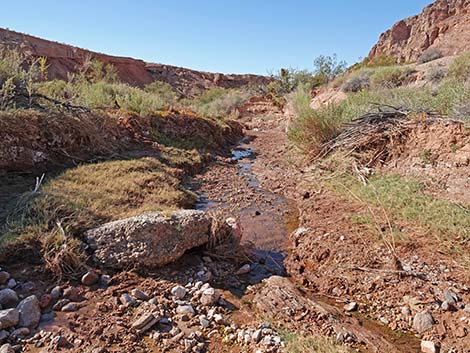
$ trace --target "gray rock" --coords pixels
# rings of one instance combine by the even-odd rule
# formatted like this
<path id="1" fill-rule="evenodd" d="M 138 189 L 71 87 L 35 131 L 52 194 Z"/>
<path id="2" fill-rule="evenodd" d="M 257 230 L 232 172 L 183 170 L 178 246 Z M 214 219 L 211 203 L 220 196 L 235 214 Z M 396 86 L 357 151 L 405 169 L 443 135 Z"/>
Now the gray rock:
<path id="1" fill-rule="evenodd" d="M 0 271 L 0 285 L 2 285 L 6 284 L 9 279 L 10 279 L 10 275 L 9 273 L 4 271 Z"/>
<path id="2" fill-rule="evenodd" d="M 95 258 L 105 266 L 121 269 L 130 266 L 144 268 L 151 268 L 160 267 L 174 261 L 183 255 L 186 250 L 205 244 L 209 239 L 210 226 L 211 222 L 209 218 L 203 211 L 191 210 L 180 210 L 169 214 L 160 212 L 150 213 L 105 224 L 86 233 L 87 240 L 94 252 Z"/>
<path id="3" fill-rule="evenodd" d="M 56 316 L 57 315 L 53 312 L 48 312 L 50 313 L 45 313 L 41 315 L 41 322 L 45 322 L 53 320 Z"/>
<path id="4" fill-rule="evenodd" d="M 0 330 L 6 329 L 17 326 L 19 322 L 19 311 L 16 309 L 8 309 L 4 310 L 0 310 Z"/>
<path id="5" fill-rule="evenodd" d="M 463 310 L 467 313 L 470 313 L 470 304 L 466 304 Z"/>
<path id="6" fill-rule="evenodd" d="M 59 311 L 66 305 L 70 303 L 70 300 L 68 299 L 61 299 L 53 306 L 53 310 Z"/>
<path id="7" fill-rule="evenodd" d="M 446 299 L 441 305 L 441 309 L 445 311 L 451 311 L 455 310 L 455 308 L 454 304 L 449 302 Z"/>
<path id="8" fill-rule="evenodd" d="M 119 297 L 121 303 L 126 306 L 130 306 L 135 304 L 136 302 L 135 298 L 131 297 L 129 294 L 125 293 L 121 295 L 120 298 Z"/>
<path id="9" fill-rule="evenodd" d="M 11 345 L 9 344 L 5 344 L 0 347 L 0 353 L 15 353 L 15 351 Z"/>
<path id="10" fill-rule="evenodd" d="M 204 328 L 209 328 L 210 326 L 210 321 L 205 315 L 201 315 L 199 318 L 200 325 Z"/>
<path id="11" fill-rule="evenodd" d="M 63 294 L 63 291 L 61 287 L 59 286 L 57 286 L 53 288 L 52 289 L 50 293 L 50 294 L 54 300 L 57 300 L 61 298 Z"/>
<path id="12" fill-rule="evenodd" d="M 64 348 L 70 345 L 70 344 L 67 339 L 63 336 L 62 335 L 58 335 L 54 337 L 53 338 L 51 341 L 52 345 L 53 345 L 58 348 Z"/>
<path id="13" fill-rule="evenodd" d="M 434 322 L 434 320 L 431 314 L 427 311 L 423 311 L 423 312 L 418 313 L 414 316 L 413 323 L 413 329 L 417 331 L 418 333 L 422 333 L 428 330 L 433 326 Z"/>
<path id="14" fill-rule="evenodd" d="M 177 300 L 181 300 L 185 297 L 187 293 L 187 289 L 181 286 L 176 286 L 171 289 L 171 293 Z"/>
<path id="15" fill-rule="evenodd" d="M 251 270 L 250 264 L 246 264 L 242 266 L 236 271 L 237 276 L 238 275 L 240 275 L 249 273 Z"/>
<path id="16" fill-rule="evenodd" d="M 445 290 L 443 293 L 444 299 L 446 301 L 453 306 L 456 306 L 459 300 L 458 295 L 455 293 L 449 290 Z"/>
<path id="17" fill-rule="evenodd" d="M 4 308 L 14 308 L 18 304 L 19 300 L 17 293 L 13 290 L 9 288 L 5 288 L 7 289 L 0 290 L 0 305 Z"/>
<path id="18" fill-rule="evenodd" d="M 78 310 L 79 308 L 77 304 L 78 303 L 69 303 L 63 306 L 61 309 L 62 312 L 73 312 Z"/>
<path id="19" fill-rule="evenodd" d="M 220 297 L 220 295 L 214 288 L 210 287 L 210 288 L 205 289 L 202 293 L 200 300 L 201 304 L 207 306 L 213 305 L 217 302 Z"/>
<path id="20" fill-rule="evenodd" d="M 139 300 L 146 301 L 150 299 L 150 296 L 146 293 L 144 291 L 137 289 L 133 289 L 131 292 L 132 296 Z"/>
<path id="21" fill-rule="evenodd" d="M 100 279 L 100 284 L 105 287 L 108 287 L 110 282 L 111 282 L 111 276 L 104 274 L 106 275 L 102 275 Z"/>
<path id="22" fill-rule="evenodd" d="M 194 309 L 193 309 L 192 305 L 188 304 L 184 304 L 186 305 L 180 305 L 176 308 L 176 312 L 183 315 L 185 314 L 190 315 L 194 315 L 195 313 Z"/>
<path id="23" fill-rule="evenodd" d="M 39 301 L 37 297 L 34 295 L 26 298 L 19 303 L 17 308 L 19 312 L 19 327 L 26 327 L 32 329 L 37 327 L 40 321 L 41 315 L 41 311 Z"/>
<path id="24" fill-rule="evenodd" d="M 146 313 L 140 317 L 132 324 L 132 328 L 136 329 L 138 333 L 143 333 L 147 331 L 156 324 L 158 323 L 159 319 L 160 318 L 156 317 L 151 313 Z"/>
<path id="25" fill-rule="evenodd" d="M 422 340 L 421 343 L 421 352 L 426 353 L 438 353 L 439 351 L 439 349 L 434 342 L 430 341 Z"/>
<path id="26" fill-rule="evenodd" d="M 22 327 L 15 330 L 10 334 L 10 338 L 14 340 L 16 340 L 21 337 L 23 337 L 23 338 L 29 335 L 31 331 L 30 330 L 30 329 L 26 327 Z"/>
<path id="27" fill-rule="evenodd" d="M 99 275 L 94 271 L 89 271 L 82 276 L 81 281 L 83 285 L 87 286 L 91 286 L 97 283 L 99 279 Z"/>
<path id="28" fill-rule="evenodd" d="M 10 278 L 7 283 L 7 287 L 11 289 L 12 289 L 17 286 L 17 283 L 15 279 L 14 278 Z"/>

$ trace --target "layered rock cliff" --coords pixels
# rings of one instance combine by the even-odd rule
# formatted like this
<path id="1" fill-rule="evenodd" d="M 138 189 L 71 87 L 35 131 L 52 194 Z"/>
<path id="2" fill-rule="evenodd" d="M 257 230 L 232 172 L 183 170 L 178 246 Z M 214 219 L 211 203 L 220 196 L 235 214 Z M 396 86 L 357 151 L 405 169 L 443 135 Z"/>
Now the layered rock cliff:
<path id="1" fill-rule="evenodd" d="M 192 95 L 202 90 L 214 87 L 235 88 L 250 84 L 258 85 L 269 82 L 272 78 L 256 75 L 232 75 L 204 72 L 168 65 L 153 63 L 148 63 L 141 60 L 125 57 L 112 56 L 75 47 L 0 28 L 0 48 L 4 47 L 15 48 L 35 57 L 47 57 L 49 67 L 48 74 L 50 79 L 67 79 L 68 75 L 77 71 L 87 57 L 92 57 L 101 61 L 106 64 L 112 64 L 116 69 L 120 80 L 131 85 L 141 87 L 156 80 L 170 83 L 176 90 L 185 95 Z"/>
<path id="2" fill-rule="evenodd" d="M 383 54 L 397 58 L 400 63 L 412 61 L 416 61 L 423 51 L 429 48 L 436 48 L 445 56 L 460 54 L 470 50 L 470 0 L 438 0 L 429 5 L 418 15 L 397 22 L 392 28 L 381 35 L 378 42 L 372 49 L 369 54 L 370 59 Z"/>

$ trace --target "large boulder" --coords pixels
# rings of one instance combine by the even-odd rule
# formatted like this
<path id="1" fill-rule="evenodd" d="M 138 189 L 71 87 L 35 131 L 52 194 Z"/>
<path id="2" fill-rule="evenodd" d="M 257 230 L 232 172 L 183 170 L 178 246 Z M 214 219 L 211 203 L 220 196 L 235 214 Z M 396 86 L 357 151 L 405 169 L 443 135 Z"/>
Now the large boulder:
<path id="1" fill-rule="evenodd" d="M 26 327 L 32 329 L 37 327 L 40 321 L 41 313 L 40 304 L 38 298 L 34 295 L 28 297 L 24 299 L 19 303 L 17 308 L 19 312 L 19 327 Z"/>
<path id="2" fill-rule="evenodd" d="M 149 213 L 142 215 L 108 223 L 87 232 L 86 238 L 94 252 L 95 259 L 105 266 L 121 269 L 131 266 L 143 268 L 152 268 L 159 267 L 174 261 L 182 256 L 184 252 L 192 248 L 200 246 L 208 242 L 211 222 L 209 217 L 202 211 L 192 210 L 181 210 L 173 212 L 163 212 Z"/>

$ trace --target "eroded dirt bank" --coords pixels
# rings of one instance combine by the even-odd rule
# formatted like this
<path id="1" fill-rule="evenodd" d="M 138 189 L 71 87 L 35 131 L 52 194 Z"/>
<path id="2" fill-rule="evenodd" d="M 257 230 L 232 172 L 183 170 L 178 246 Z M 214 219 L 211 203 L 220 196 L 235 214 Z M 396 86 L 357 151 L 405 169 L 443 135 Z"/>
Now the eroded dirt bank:
<path id="1" fill-rule="evenodd" d="M 218 213 L 220 218 L 232 217 L 238 220 L 243 242 L 255 253 L 252 257 L 231 256 L 231 248 L 223 254 L 195 248 L 177 262 L 159 270 L 134 272 L 97 271 L 96 279 L 90 286 L 79 282 L 61 283 L 59 288 L 42 274 L 41 267 L 13 265 L 4 268 L 17 283 L 3 275 L 5 286 L 12 286 L 22 299 L 32 294 L 44 293 L 40 298 L 42 314 L 39 330 L 16 332 L 19 342 L 15 348 L 30 352 L 70 351 L 75 352 L 279 352 L 285 350 L 289 336 L 311 336 L 317 341 L 327 337 L 337 344 L 364 352 L 418 352 L 422 350 L 422 341 L 441 345 L 441 352 L 468 352 L 468 321 L 469 285 L 466 270 L 447 254 L 438 252 L 426 233 L 414 233 L 414 242 L 399 244 L 393 251 L 365 226 L 352 221 L 351 215 L 370 211 L 361 203 L 344 199 L 325 188 L 311 168 L 302 168 L 288 148 L 285 116 L 268 102 L 256 99 L 242 114 L 241 122 L 245 125 L 246 136 L 230 155 L 216 157 L 201 174 L 185 180 L 185 184 L 199 196 L 198 208 Z M 442 309 L 445 301 L 449 309 Z"/>

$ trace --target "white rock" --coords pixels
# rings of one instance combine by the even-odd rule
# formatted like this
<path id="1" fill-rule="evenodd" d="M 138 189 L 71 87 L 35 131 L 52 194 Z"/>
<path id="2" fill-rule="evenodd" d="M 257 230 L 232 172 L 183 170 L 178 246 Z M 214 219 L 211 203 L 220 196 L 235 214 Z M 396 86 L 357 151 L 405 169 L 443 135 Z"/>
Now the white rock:
<path id="1" fill-rule="evenodd" d="M 201 304 L 207 306 L 213 305 L 217 302 L 220 297 L 220 294 L 213 288 L 206 288 L 202 293 L 200 300 Z"/>
<path id="2" fill-rule="evenodd" d="M 358 305 L 357 303 L 353 301 L 354 302 L 347 303 L 349 304 L 344 305 L 344 307 L 343 307 L 345 311 L 349 312 L 357 310 Z"/>
<path id="3" fill-rule="evenodd" d="M 220 314 L 215 314 L 214 316 L 214 320 L 217 324 L 221 325 L 225 323 L 224 317 Z"/>
<path id="4" fill-rule="evenodd" d="M 176 299 L 181 300 L 185 297 L 187 293 L 187 289 L 181 286 L 176 286 L 171 289 L 171 293 Z"/>
<path id="5" fill-rule="evenodd" d="M 421 352 L 426 353 L 436 353 L 439 351 L 434 343 L 435 342 L 429 341 L 424 340 L 422 341 L 421 342 Z"/>

